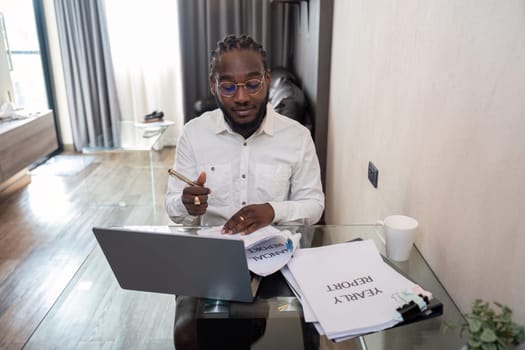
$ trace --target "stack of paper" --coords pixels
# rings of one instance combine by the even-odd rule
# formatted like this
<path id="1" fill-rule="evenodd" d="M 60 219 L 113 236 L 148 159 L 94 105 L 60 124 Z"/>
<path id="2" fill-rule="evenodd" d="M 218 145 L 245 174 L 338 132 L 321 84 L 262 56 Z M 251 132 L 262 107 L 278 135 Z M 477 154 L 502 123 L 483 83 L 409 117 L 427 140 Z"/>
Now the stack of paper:
<path id="1" fill-rule="evenodd" d="M 320 334 L 324 334 L 329 338 L 336 341 L 348 339 L 357 335 L 382 330 L 393 326 L 402 320 L 396 310 L 399 306 L 399 296 L 401 291 L 412 290 L 419 287 L 393 269 L 383 261 L 373 241 L 364 240 L 314 248 L 298 249 L 286 267 L 280 270 L 302 304 L 305 322 L 313 322 Z"/>

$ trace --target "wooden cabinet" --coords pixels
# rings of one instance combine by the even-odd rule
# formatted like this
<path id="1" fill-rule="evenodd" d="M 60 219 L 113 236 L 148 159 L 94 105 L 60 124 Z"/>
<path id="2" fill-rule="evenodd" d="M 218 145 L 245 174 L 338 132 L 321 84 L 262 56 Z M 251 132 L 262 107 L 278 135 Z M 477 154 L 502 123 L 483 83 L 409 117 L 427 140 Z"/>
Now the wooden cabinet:
<path id="1" fill-rule="evenodd" d="M 48 111 L 25 119 L 0 122 L 0 183 L 8 179 L 42 157 L 47 155 L 58 149 L 54 120 L 52 111 Z"/>

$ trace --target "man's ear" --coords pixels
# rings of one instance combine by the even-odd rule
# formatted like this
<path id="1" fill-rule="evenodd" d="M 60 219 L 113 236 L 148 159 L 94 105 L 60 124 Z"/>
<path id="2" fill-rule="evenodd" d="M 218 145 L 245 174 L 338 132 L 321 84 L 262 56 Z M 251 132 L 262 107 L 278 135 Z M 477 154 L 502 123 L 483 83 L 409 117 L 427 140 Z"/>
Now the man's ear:
<path id="1" fill-rule="evenodd" d="M 272 86 L 271 85 L 271 70 L 268 68 L 265 73 L 265 76 L 264 77 L 266 81 L 268 87 Z"/>
<path id="2" fill-rule="evenodd" d="M 216 81 L 217 80 L 213 79 L 210 75 L 209 82 L 210 91 L 213 96 L 215 96 Z"/>

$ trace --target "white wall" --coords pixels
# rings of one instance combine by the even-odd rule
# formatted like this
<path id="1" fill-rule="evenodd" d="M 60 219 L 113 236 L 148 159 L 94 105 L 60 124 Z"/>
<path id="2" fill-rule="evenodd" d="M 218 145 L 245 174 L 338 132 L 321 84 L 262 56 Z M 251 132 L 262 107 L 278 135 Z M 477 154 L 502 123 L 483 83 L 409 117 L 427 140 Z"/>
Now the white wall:
<path id="1" fill-rule="evenodd" d="M 12 104 L 14 98 L 13 89 L 10 73 L 7 53 L 7 49 L 4 45 L 4 40 L 3 36 L 0 31 L 0 108 L 4 103 L 11 102 Z M 2 12 L 0 12 L 0 17 L 2 17 Z"/>
<path id="2" fill-rule="evenodd" d="M 331 223 L 372 222 L 389 214 L 402 213 L 416 217 L 421 225 L 416 244 L 456 302 L 466 312 L 474 299 L 480 297 L 490 301 L 497 300 L 513 307 L 518 321 L 525 324 L 525 238 L 524 229 L 525 207 L 525 24 L 525 1 L 470 0 L 456 1 L 408 0 L 400 2 L 384 1 L 335 0 L 328 144 L 327 195 L 326 222 Z M 367 180 L 367 161 L 373 161 L 379 170 L 379 187 L 375 190 Z"/>

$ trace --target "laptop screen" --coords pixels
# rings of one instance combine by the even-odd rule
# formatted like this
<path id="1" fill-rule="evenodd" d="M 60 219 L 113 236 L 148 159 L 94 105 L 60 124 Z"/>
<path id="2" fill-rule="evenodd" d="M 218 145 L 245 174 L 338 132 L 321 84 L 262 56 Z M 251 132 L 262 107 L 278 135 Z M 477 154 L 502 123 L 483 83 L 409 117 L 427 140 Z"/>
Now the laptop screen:
<path id="1" fill-rule="evenodd" d="M 173 294 L 214 299 L 248 302 L 253 301 L 253 296 L 250 273 L 248 269 L 244 246 L 242 241 L 202 237 L 189 233 L 174 233 L 143 231 L 123 228 L 106 228 L 94 227 L 93 232 L 116 278 L 123 289 Z"/>

